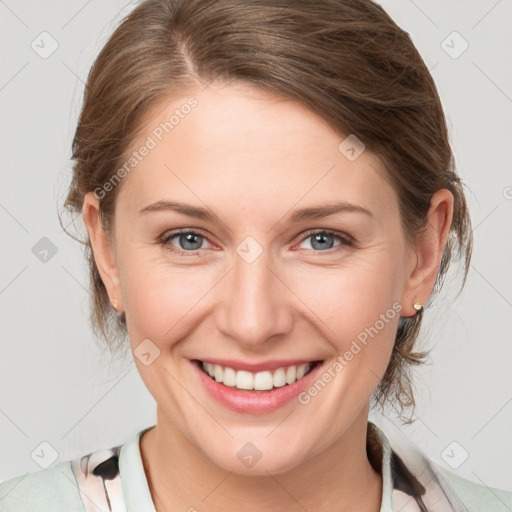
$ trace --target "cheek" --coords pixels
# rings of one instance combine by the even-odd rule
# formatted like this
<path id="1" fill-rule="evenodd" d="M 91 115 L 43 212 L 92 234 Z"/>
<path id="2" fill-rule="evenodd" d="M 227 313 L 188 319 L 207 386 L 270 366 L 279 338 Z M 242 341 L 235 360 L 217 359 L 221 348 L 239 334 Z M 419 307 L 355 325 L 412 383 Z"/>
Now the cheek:
<path id="1" fill-rule="evenodd" d="M 380 341 L 388 338 L 389 342 L 379 344 L 381 352 L 389 352 L 393 342 L 399 315 L 396 304 L 400 297 L 402 264 L 399 252 L 388 249 L 388 244 L 370 249 L 331 268 L 311 265 L 307 271 L 303 265 L 282 270 L 282 278 L 294 293 L 275 298 L 275 302 L 288 301 L 291 315 L 293 309 L 300 309 L 299 322 L 301 317 L 307 318 L 324 336 L 339 354 L 349 350 L 352 341 L 357 339 L 361 342 L 374 339 L 377 328 Z M 223 284 L 218 282 L 226 270 L 204 265 L 191 266 L 171 264 L 154 248 L 143 248 L 129 246 L 120 251 L 121 257 L 118 264 L 130 338 L 134 345 L 147 337 L 159 345 L 172 344 L 193 331 L 215 306 L 215 298 Z"/>
<path id="2" fill-rule="evenodd" d="M 130 252 L 126 252 L 124 257 L 119 263 L 119 272 L 122 285 L 124 305 L 126 312 L 128 330 L 133 344 L 138 340 L 148 338 L 159 344 L 165 339 L 168 341 L 179 337 L 179 332 L 188 321 L 189 315 L 193 317 L 197 305 L 200 300 L 215 284 L 215 276 L 212 272 L 208 272 L 195 267 L 174 266 L 167 263 L 160 253 L 158 258 L 149 255 L 152 250 L 138 250 L 132 247 Z"/>
<path id="3" fill-rule="evenodd" d="M 373 258 L 361 259 L 335 269 L 323 269 L 311 274 L 311 278 L 305 280 L 298 275 L 294 276 L 291 284 L 298 297 L 326 324 L 326 328 L 331 329 L 333 335 L 344 333 L 358 334 L 354 330 L 361 330 L 371 325 L 390 309 L 394 310 L 391 306 L 401 298 L 401 264 L 396 262 L 398 258 L 380 257 L 378 262 Z"/>
<path id="4" fill-rule="evenodd" d="M 360 383 L 361 388 L 371 390 L 386 369 L 394 343 L 401 309 L 400 300 L 401 296 L 402 276 L 400 255 L 385 251 L 376 251 L 372 257 L 361 259 L 346 267 L 317 272 L 313 279 L 297 279 L 290 285 L 310 311 L 303 307 L 303 312 L 322 333 L 340 359 L 344 374 L 351 375 L 350 379 Z"/>

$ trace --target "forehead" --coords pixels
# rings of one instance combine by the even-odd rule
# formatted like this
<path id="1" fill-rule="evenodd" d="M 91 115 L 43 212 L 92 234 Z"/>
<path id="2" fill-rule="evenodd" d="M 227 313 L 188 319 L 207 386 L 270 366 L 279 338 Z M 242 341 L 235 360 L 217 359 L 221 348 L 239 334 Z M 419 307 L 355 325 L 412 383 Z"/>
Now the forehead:
<path id="1" fill-rule="evenodd" d="M 369 208 L 384 208 L 397 199 L 386 179 L 382 164 L 376 156 L 365 150 L 355 159 L 347 157 L 345 140 L 348 135 L 336 133 L 325 121 L 298 102 L 278 97 L 248 86 L 212 84 L 204 90 L 190 90 L 187 94 L 164 101 L 157 105 L 146 118 L 130 150 L 140 153 L 125 180 L 117 201 L 127 201 L 133 209 L 141 209 L 153 200 L 178 198 L 199 204 L 198 198 L 206 204 L 227 206 L 234 202 L 238 208 L 262 212 L 283 208 L 290 208 L 299 201 L 301 206 L 349 199 Z"/>

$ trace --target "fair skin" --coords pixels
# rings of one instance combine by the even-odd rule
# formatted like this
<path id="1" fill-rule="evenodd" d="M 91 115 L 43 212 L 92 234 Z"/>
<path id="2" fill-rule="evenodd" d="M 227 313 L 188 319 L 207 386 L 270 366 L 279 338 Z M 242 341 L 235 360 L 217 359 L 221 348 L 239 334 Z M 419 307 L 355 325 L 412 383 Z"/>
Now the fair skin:
<path id="1" fill-rule="evenodd" d="M 124 178 L 116 201 L 115 236 L 111 241 L 98 223 L 98 201 L 91 192 L 85 196 L 83 216 L 93 247 L 95 259 L 111 300 L 117 300 L 117 310 L 125 311 L 132 350 L 148 338 L 161 352 L 149 366 L 134 358 L 142 378 L 157 403 L 157 426 L 141 437 L 141 455 L 157 512 L 190 509 L 214 511 L 379 511 L 382 494 L 382 478 L 369 465 L 365 442 L 370 399 L 388 365 L 399 318 L 398 314 L 306 405 L 294 400 L 274 412 L 256 415 L 233 411 L 212 399 L 191 368 L 190 360 L 217 357 L 261 362 L 270 359 L 322 360 L 326 368 L 350 347 L 351 342 L 397 302 L 402 305 L 400 316 L 414 316 L 413 303 L 424 304 L 431 293 L 452 218 L 453 197 L 448 190 L 439 190 L 432 198 L 425 235 L 412 247 L 407 246 L 400 224 L 399 205 L 395 191 L 386 180 L 381 162 L 367 150 L 352 162 L 337 149 L 343 137 L 299 103 L 278 98 L 246 86 L 213 84 L 204 90 L 197 88 L 178 98 L 167 100 L 152 112 L 133 147 L 139 149 L 153 129 L 193 94 L 199 104 Z M 294 210 L 343 201 L 362 206 L 371 212 L 344 211 L 322 218 L 293 221 L 288 218 Z M 178 201 L 207 209 L 217 216 L 212 220 L 197 219 L 169 210 L 142 214 L 138 211 L 161 200 Z M 235 250 L 250 235 L 263 250 L 256 260 L 248 264 Z M 355 240 L 351 246 L 332 235 L 327 235 L 328 251 L 314 243 L 315 236 L 304 237 L 310 231 L 334 230 Z M 248 442 L 255 444 L 263 456 L 253 467 L 245 467 L 236 454 Z M 178 236 L 169 238 L 172 231 L 183 228 L 199 234 L 193 250 Z M 165 234 L 167 246 L 158 242 Z"/>

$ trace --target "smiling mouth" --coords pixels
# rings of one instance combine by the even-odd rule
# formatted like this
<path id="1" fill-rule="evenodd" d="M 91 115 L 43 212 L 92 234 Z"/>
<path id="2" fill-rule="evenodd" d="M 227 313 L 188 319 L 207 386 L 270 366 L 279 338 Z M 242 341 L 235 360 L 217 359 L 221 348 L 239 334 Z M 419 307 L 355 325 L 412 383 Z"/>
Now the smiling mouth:
<path id="1" fill-rule="evenodd" d="M 267 392 L 290 385 L 302 379 L 324 361 L 314 361 L 298 365 L 294 365 L 282 367 L 271 370 L 256 372 L 251 372 L 243 370 L 238 370 L 228 367 L 201 361 L 197 360 L 194 361 L 203 372 L 218 383 L 235 390 L 259 392 Z"/>

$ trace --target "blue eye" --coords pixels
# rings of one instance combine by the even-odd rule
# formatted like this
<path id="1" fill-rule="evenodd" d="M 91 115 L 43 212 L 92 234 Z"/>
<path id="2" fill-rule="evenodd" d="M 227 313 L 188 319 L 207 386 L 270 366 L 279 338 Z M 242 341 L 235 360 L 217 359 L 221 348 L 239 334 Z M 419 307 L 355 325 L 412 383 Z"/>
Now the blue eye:
<path id="1" fill-rule="evenodd" d="M 168 234 L 161 239 L 160 243 L 171 250 L 176 251 L 180 254 L 195 255 L 199 252 L 193 252 L 201 248 L 202 242 L 207 239 L 197 232 L 191 231 L 181 231 Z M 170 241 L 178 237 L 178 242 L 181 246 L 177 248 Z"/>
<path id="2" fill-rule="evenodd" d="M 202 244 L 208 238 L 195 231 L 183 230 L 165 234 L 159 241 L 161 245 L 169 250 L 177 253 L 181 256 L 191 256 L 200 255 L 200 250 L 203 249 Z M 304 243 L 306 240 L 311 239 L 311 246 L 313 251 L 318 252 L 326 252 L 331 253 L 352 246 L 354 242 L 352 238 L 345 234 L 329 230 L 315 230 L 309 232 L 303 236 L 300 243 Z M 175 239 L 178 239 L 178 247 L 171 242 Z M 340 242 L 337 246 L 333 240 L 337 240 Z"/>
<path id="3" fill-rule="evenodd" d="M 314 251 L 318 249 L 318 252 L 325 252 L 331 249 L 337 250 L 341 246 L 353 246 L 353 240 L 347 235 L 328 230 L 316 230 L 308 232 L 302 239 L 301 243 L 305 242 L 306 240 L 311 239 L 311 245 Z M 338 239 L 341 243 L 336 246 L 328 239 Z"/>

